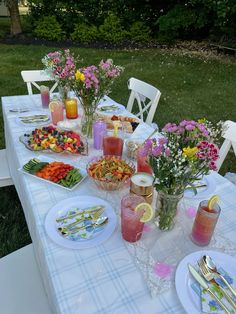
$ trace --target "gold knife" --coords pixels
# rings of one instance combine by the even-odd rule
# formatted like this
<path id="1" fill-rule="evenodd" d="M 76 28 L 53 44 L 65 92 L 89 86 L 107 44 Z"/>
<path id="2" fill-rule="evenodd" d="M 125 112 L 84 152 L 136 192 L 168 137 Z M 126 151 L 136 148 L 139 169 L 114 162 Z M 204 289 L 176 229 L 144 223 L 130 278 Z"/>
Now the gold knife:
<path id="1" fill-rule="evenodd" d="M 221 306 L 225 313 L 230 314 L 232 313 L 228 310 L 228 309 L 222 302 L 210 289 L 208 285 L 202 277 L 191 264 L 188 264 L 188 268 L 190 272 L 196 281 L 218 302 L 218 304 Z"/>

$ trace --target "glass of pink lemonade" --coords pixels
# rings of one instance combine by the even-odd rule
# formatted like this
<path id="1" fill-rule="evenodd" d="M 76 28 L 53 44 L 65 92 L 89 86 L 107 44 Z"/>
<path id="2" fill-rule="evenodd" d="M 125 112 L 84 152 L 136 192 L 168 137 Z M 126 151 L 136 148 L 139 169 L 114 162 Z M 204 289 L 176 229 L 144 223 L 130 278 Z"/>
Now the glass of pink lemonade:
<path id="1" fill-rule="evenodd" d="M 149 165 L 147 161 L 147 157 L 145 156 L 143 156 L 142 151 L 143 148 L 142 147 L 138 149 L 137 154 L 137 172 L 145 172 L 151 174 L 153 173 L 151 166 Z"/>
<path id="2" fill-rule="evenodd" d="M 109 130 L 107 129 L 103 138 L 103 154 L 105 155 L 109 155 L 122 156 L 123 149 L 123 145 L 124 141 L 123 140 L 124 134 L 122 129 L 117 130 L 117 133 L 114 132 L 114 130 Z"/>
<path id="3" fill-rule="evenodd" d="M 147 201 L 141 196 L 140 196 L 133 194 L 129 194 L 125 196 L 124 196 L 121 201 L 121 230 L 123 239 L 129 242 L 134 242 L 138 241 L 141 237 L 143 229 L 144 223 L 140 222 L 141 216 L 142 218 L 143 212 L 141 211 L 135 212 L 134 210 L 136 206 Z"/>
<path id="4" fill-rule="evenodd" d="M 40 85 L 40 90 L 42 105 L 43 108 L 48 108 L 50 100 L 50 96 L 49 89 L 47 86 L 42 85 L 41 87 Z"/>
<path id="5" fill-rule="evenodd" d="M 213 208 L 211 209 L 208 208 L 208 202 L 209 201 L 205 200 L 201 202 L 200 202 L 197 214 L 193 225 L 192 230 L 191 238 L 194 243 L 200 246 L 205 246 L 209 244 L 213 235 L 216 224 L 218 220 L 219 216 L 221 210 L 218 204 L 214 204 Z"/>
<path id="6" fill-rule="evenodd" d="M 49 105 L 49 108 L 51 112 L 51 116 L 52 122 L 54 125 L 57 125 L 58 122 L 64 120 L 64 106 L 62 102 L 58 99 L 51 101 Z"/>

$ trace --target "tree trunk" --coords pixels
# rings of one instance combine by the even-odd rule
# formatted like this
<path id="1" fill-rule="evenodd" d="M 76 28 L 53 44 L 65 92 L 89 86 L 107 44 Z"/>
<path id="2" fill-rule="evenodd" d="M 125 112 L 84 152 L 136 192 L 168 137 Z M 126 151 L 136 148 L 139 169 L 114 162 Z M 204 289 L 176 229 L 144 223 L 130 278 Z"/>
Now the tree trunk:
<path id="1" fill-rule="evenodd" d="M 11 26 L 11 35 L 16 35 L 22 33 L 22 29 L 21 24 L 19 10 L 18 4 L 18 0 L 10 0 L 12 1 L 7 1 L 6 5 L 7 5 L 10 14 Z"/>

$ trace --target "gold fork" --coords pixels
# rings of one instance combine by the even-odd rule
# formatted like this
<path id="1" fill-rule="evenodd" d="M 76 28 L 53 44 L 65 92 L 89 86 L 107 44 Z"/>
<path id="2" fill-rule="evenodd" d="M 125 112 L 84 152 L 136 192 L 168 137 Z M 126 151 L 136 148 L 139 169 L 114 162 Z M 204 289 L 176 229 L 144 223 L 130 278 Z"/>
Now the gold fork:
<path id="1" fill-rule="evenodd" d="M 198 262 L 199 268 L 204 278 L 209 282 L 218 287 L 220 291 L 221 291 L 223 295 L 227 300 L 233 307 L 235 309 L 236 309 L 236 305 L 235 303 L 222 287 L 219 284 L 215 279 L 214 277 L 215 277 L 213 273 L 209 271 L 203 259 L 200 259 Z"/>

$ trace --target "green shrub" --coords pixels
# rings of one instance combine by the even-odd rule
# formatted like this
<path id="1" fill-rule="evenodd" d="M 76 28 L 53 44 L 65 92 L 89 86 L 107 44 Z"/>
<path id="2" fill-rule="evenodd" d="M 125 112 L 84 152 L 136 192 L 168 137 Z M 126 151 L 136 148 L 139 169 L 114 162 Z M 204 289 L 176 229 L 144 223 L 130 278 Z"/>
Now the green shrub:
<path id="1" fill-rule="evenodd" d="M 5 31 L 0 29 L 0 39 L 4 38 L 6 34 L 6 32 Z"/>
<path id="2" fill-rule="evenodd" d="M 125 28 L 122 27 L 120 19 L 116 16 L 112 14 L 110 14 L 106 19 L 105 17 L 104 23 L 99 27 L 100 37 L 102 40 L 107 41 L 113 43 L 118 43 L 122 41 L 128 36 L 128 32 L 123 29 Z"/>
<path id="3" fill-rule="evenodd" d="M 98 30 L 96 26 L 92 25 L 88 25 L 84 23 L 83 23 L 75 26 L 75 30 L 74 31 L 71 35 L 71 39 L 75 41 L 78 40 L 82 43 L 90 43 L 98 38 Z"/>
<path id="4" fill-rule="evenodd" d="M 176 5 L 173 9 L 169 10 L 167 14 L 160 17 L 157 22 L 158 22 L 159 26 L 159 31 L 158 38 L 159 42 L 171 42 L 180 37 L 182 33 L 188 33 L 189 29 L 193 29 L 193 25 L 197 23 L 197 19 L 196 15 L 194 11 L 184 7 L 180 5 Z"/>
<path id="5" fill-rule="evenodd" d="M 61 26 L 57 21 L 55 17 L 56 16 L 46 16 L 36 22 L 36 26 L 33 32 L 35 36 L 48 40 L 56 40 L 56 41 L 60 40 L 64 38 L 64 33 L 62 30 Z"/>
<path id="6" fill-rule="evenodd" d="M 144 22 L 138 21 L 132 24 L 130 28 L 130 36 L 133 41 L 138 42 L 147 42 L 150 40 L 150 36 L 151 32 L 150 28 L 143 23 Z"/>

